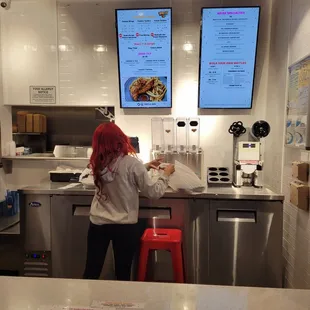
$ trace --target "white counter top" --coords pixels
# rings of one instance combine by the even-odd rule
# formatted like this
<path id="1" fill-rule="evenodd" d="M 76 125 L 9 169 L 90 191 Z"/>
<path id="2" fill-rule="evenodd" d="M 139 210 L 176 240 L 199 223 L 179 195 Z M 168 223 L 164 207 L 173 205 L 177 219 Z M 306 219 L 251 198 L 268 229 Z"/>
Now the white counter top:
<path id="1" fill-rule="evenodd" d="M 49 279 L 17 278 L 0 277 L 0 308 L 4 310 L 19 310 L 23 309 L 32 310 L 43 310 L 77 309 L 89 309 L 93 301 L 106 302 L 124 302 L 140 304 L 140 309 L 153 310 L 233 310 L 310 310 L 310 291 L 248 288 L 224 287 L 151 283 L 96 281 Z M 101 308 L 100 309 L 115 309 L 115 308 Z M 66 308 L 56 307 L 51 306 L 62 306 Z M 130 308 L 134 310 L 138 308 Z"/>

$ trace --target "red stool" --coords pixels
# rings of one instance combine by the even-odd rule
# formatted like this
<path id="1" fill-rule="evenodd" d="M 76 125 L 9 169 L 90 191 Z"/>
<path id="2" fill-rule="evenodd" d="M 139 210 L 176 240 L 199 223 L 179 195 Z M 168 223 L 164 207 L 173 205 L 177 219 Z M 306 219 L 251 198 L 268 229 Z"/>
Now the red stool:
<path id="1" fill-rule="evenodd" d="M 177 229 L 158 229 L 146 229 L 141 239 L 141 243 L 139 263 L 138 274 L 138 281 L 145 281 L 149 251 L 152 250 L 167 250 L 171 252 L 173 268 L 174 272 L 174 278 L 176 283 L 184 283 L 183 261 L 182 254 L 182 234 L 181 230 Z"/>

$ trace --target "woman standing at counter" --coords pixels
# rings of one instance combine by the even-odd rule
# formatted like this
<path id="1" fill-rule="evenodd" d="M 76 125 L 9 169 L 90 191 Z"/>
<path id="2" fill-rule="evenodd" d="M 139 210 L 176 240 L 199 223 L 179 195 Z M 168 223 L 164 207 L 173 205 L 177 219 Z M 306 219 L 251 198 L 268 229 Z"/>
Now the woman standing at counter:
<path id="1" fill-rule="evenodd" d="M 152 182 L 147 172 L 151 168 L 155 168 L 160 165 L 160 161 L 156 160 L 144 166 L 135 156 L 135 151 L 128 138 L 116 124 L 112 123 L 107 123 L 99 125 L 94 134 L 92 143 L 93 151 L 90 161 L 96 187 L 96 192 L 91 206 L 90 217 L 90 224 L 88 233 L 87 248 L 87 260 L 84 275 L 84 279 L 99 279 L 109 244 L 112 240 L 115 262 L 116 278 L 119 280 L 130 280 L 131 267 L 134 255 L 139 244 L 139 232 L 137 224 L 138 220 L 139 204 L 139 190 L 149 198 L 157 199 L 163 196 L 168 186 L 169 177 L 174 171 L 174 166 L 170 165 L 166 167 L 163 174 L 156 183 Z"/>

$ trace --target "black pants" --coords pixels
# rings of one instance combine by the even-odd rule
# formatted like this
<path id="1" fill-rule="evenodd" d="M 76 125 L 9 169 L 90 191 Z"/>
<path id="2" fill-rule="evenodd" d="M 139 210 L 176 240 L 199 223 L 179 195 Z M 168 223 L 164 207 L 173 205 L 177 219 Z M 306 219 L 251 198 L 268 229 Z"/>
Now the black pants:
<path id="1" fill-rule="evenodd" d="M 97 225 L 90 223 L 88 234 L 87 247 L 87 259 L 83 279 L 99 279 L 105 259 L 107 251 L 110 241 L 112 241 L 115 264 L 115 271 L 117 280 L 129 281 L 130 278 L 132 262 L 137 249 L 138 249 L 140 236 L 138 226 L 138 224 L 127 224 L 121 225 L 117 224 Z"/>

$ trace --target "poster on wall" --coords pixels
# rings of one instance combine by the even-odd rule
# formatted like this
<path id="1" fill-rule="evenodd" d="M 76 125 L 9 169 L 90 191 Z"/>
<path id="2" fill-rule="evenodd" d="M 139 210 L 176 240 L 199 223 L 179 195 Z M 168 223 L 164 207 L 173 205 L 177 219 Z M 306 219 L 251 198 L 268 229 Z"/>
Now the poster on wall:
<path id="1" fill-rule="evenodd" d="M 171 31 L 172 25 L 171 8 L 153 8 L 151 9 L 124 9 L 116 10 L 116 18 L 118 49 L 119 82 L 120 92 L 120 103 L 122 108 L 172 108 L 172 85 L 171 81 L 172 71 L 172 36 Z"/>
<path id="2" fill-rule="evenodd" d="M 30 104 L 56 104 L 56 87 L 54 86 L 30 86 Z"/>
<path id="3" fill-rule="evenodd" d="M 296 147 L 310 149 L 310 135 L 308 134 L 309 128 L 308 128 L 310 112 L 309 111 L 310 106 L 309 103 L 310 98 L 309 94 L 310 88 L 310 56 L 308 56 L 289 67 L 288 101 L 287 106 L 286 136 L 286 145 Z"/>
<path id="4" fill-rule="evenodd" d="M 199 99 L 199 108 L 206 109 L 250 109 L 252 106 L 254 85 L 255 69 L 260 12 L 260 7 L 256 6 L 254 7 L 209 8 L 202 8 L 202 15 L 201 37 L 200 54 Z"/>

